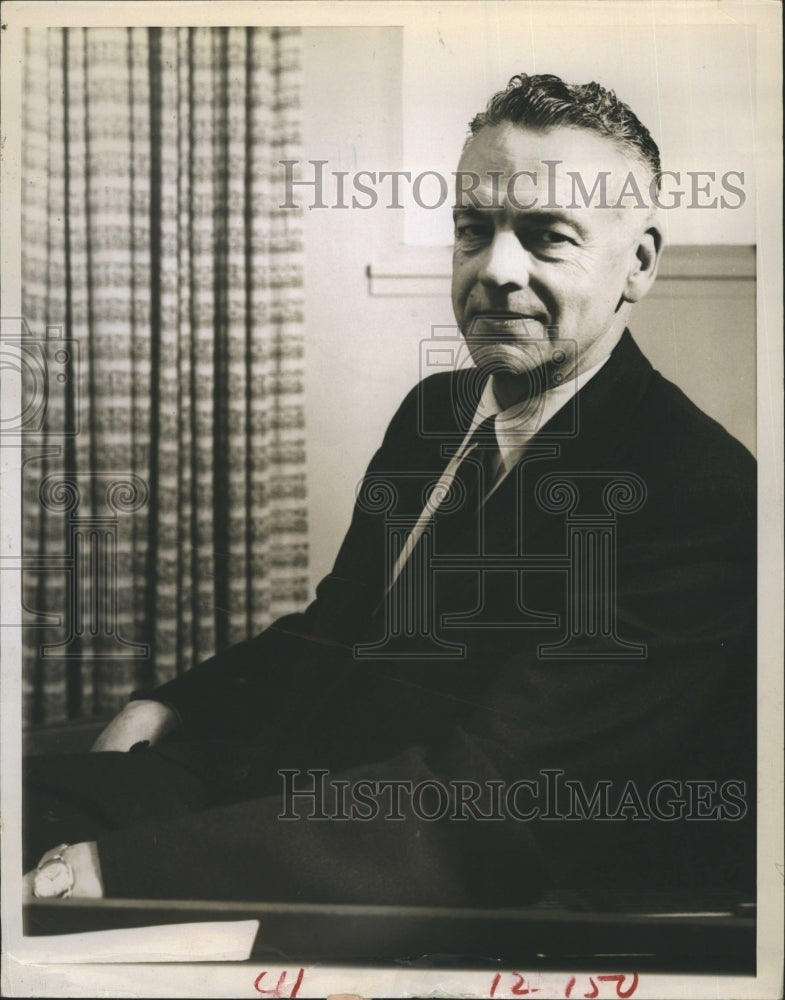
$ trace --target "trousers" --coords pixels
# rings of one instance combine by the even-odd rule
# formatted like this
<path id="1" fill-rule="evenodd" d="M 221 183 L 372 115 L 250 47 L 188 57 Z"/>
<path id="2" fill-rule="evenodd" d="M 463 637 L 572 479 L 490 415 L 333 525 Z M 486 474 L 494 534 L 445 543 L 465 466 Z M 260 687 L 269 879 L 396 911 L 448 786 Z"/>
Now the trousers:
<path id="1" fill-rule="evenodd" d="M 23 766 L 23 852 L 25 872 L 35 867 L 43 853 L 58 844 L 92 841 L 103 833 L 155 821 L 166 821 L 217 806 L 248 800 L 273 792 L 280 778 L 266 769 L 267 755 L 254 743 L 177 741 L 129 752 L 92 752 L 26 757 Z"/>

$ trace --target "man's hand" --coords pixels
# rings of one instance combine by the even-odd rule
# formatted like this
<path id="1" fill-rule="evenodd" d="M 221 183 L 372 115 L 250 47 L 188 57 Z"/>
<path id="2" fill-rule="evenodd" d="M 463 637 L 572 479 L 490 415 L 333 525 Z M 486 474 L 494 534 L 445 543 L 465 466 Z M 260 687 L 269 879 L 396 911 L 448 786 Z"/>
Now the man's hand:
<path id="1" fill-rule="evenodd" d="M 126 752 L 135 744 L 141 741 L 146 741 L 151 745 L 158 743 L 167 735 L 179 728 L 180 723 L 174 711 L 162 703 L 152 700 L 131 701 L 103 730 L 92 747 L 92 751 L 111 751 Z"/>

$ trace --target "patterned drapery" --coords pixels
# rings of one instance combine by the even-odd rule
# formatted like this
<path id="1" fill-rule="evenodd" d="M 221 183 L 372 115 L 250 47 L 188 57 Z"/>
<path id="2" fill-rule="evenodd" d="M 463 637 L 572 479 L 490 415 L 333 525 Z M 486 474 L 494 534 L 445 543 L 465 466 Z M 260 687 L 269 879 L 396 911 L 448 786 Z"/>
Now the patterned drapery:
<path id="1" fill-rule="evenodd" d="M 281 159 L 298 157 L 300 137 L 300 37 L 297 29 L 237 28 L 30 29 L 26 36 L 24 80 L 23 310 L 45 366 L 45 419 L 40 435 L 26 437 L 24 490 L 25 707 L 29 722 L 51 721 L 117 710 L 133 688 L 165 681 L 217 650 L 250 635 L 308 598 L 302 381 L 303 347 L 302 229 L 297 210 L 281 209 Z"/>

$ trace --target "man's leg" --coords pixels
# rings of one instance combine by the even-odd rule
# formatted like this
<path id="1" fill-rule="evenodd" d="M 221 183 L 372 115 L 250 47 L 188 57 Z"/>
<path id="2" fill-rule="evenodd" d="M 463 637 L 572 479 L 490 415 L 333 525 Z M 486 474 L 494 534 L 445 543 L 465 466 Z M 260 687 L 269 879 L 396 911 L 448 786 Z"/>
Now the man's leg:
<path id="1" fill-rule="evenodd" d="M 24 780 L 23 807 L 24 871 L 34 868 L 43 853 L 58 844 L 94 840 L 99 833 L 140 824 L 152 820 L 167 820 L 206 808 L 212 803 L 209 786 L 198 772 L 150 751 L 122 753 L 87 753 L 26 758 L 23 766 Z"/>

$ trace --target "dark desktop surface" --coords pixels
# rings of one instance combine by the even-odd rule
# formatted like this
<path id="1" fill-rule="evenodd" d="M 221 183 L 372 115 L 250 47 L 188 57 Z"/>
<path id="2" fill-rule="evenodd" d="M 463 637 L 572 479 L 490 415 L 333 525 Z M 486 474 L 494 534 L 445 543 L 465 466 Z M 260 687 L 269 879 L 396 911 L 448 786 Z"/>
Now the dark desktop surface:
<path id="1" fill-rule="evenodd" d="M 515 909 L 463 909 L 286 903 L 141 900 L 34 900 L 24 906 L 24 934 L 37 936 L 189 922 L 256 919 L 260 922 L 252 957 L 304 963 L 324 962 L 370 965 L 402 965 L 419 968 L 492 968 L 519 967 L 560 970 L 587 967 L 597 971 L 633 968 L 640 972 L 674 972 L 755 975 L 755 906 L 725 891 L 672 890 L 660 892 L 550 893 L 538 904 Z"/>

